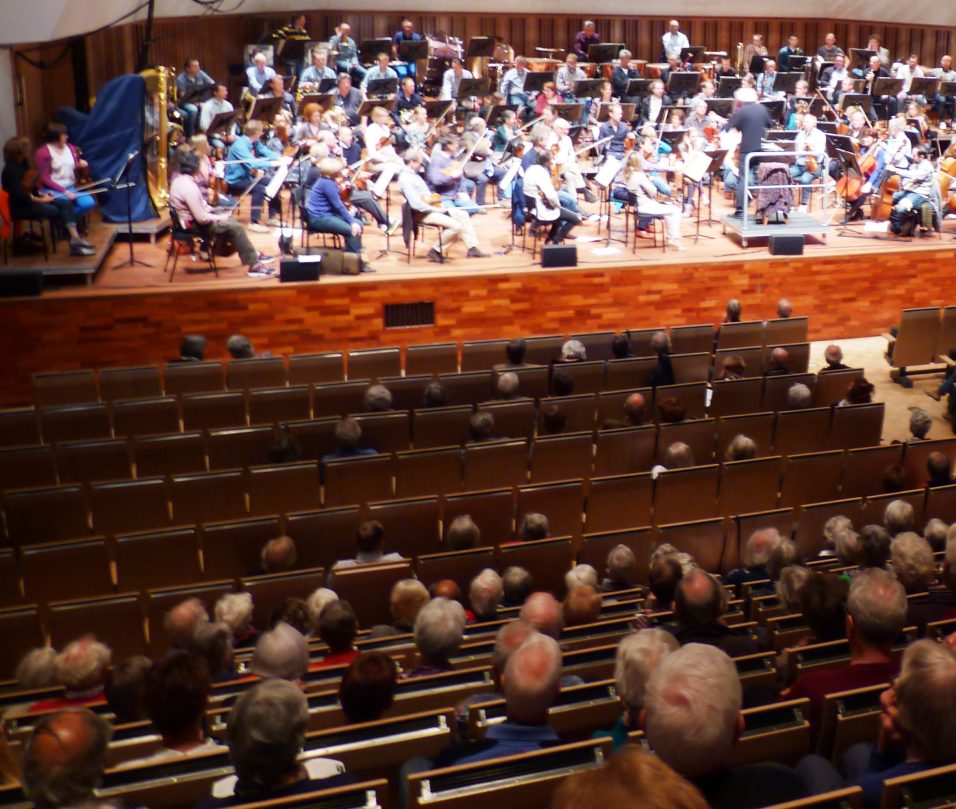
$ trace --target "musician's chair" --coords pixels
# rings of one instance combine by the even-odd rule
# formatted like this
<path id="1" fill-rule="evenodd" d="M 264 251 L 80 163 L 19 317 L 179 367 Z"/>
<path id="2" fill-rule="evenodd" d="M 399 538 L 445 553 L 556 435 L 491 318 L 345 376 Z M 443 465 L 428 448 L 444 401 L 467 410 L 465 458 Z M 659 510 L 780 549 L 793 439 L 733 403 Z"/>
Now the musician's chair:
<path id="1" fill-rule="evenodd" d="M 310 226 L 305 197 L 306 190 L 304 186 L 299 186 L 292 191 L 293 203 L 298 207 L 301 223 L 300 246 L 308 250 L 310 246 L 310 236 L 314 234 L 322 236 L 322 246 L 328 248 L 330 237 L 333 249 L 342 249 L 342 237 L 337 234 L 315 230 Z"/>
<path id="2" fill-rule="evenodd" d="M 168 210 L 170 215 L 171 221 L 170 239 L 163 271 L 165 274 L 172 256 L 172 266 L 168 282 L 172 282 L 180 256 L 181 246 L 185 246 L 193 260 L 203 256 L 218 279 L 218 270 L 215 259 L 215 238 L 208 227 L 195 224 L 188 228 L 184 227 L 175 209 L 171 205 Z"/>
<path id="3" fill-rule="evenodd" d="M 436 229 L 438 242 L 438 250 L 441 255 L 441 264 L 445 259 L 442 244 L 442 234 L 443 228 L 439 225 L 426 223 L 412 209 L 407 200 L 402 207 L 402 224 L 403 238 L 407 251 L 407 260 L 409 264 L 415 254 L 415 242 L 423 240 L 423 229 L 430 227 Z"/>

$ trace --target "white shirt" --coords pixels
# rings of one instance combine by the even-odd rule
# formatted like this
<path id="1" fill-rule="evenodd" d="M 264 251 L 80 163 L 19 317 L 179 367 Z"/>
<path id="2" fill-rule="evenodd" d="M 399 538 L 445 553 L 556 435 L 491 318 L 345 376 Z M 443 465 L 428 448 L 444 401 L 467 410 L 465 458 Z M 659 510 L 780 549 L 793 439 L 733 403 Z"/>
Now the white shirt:
<path id="1" fill-rule="evenodd" d="M 184 752 L 164 747 L 149 755 L 127 761 L 117 765 L 117 768 L 125 769 L 163 762 L 167 762 L 200 755 L 214 751 L 225 751 L 227 748 L 219 744 L 213 739 L 205 739 L 201 744 Z"/>
<path id="2" fill-rule="evenodd" d="M 212 122 L 216 115 L 231 112 L 235 109 L 229 100 L 220 101 L 215 98 L 211 98 L 202 104 L 199 122 L 199 127 L 202 132 L 206 131 Z M 235 130 L 235 124 L 233 124 L 233 130 Z"/>
<path id="3" fill-rule="evenodd" d="M 556 132 L 552 131 L 548 138 L 547 145 L 549 149 L 556 144 L 558 145 L 557 153 L 552 155 L 552 160 L 557 164 L 562 166 L 575 162 L 574 148 L 573 144 L 569 136 L 563 135 L 559 137 Z"/>
<path id="4" fill-rule="evenodd" d="M 916 68 L 911 70 L 908 64 L 904 63 L 897 66 L 894 72 L 895 78 L 904 80 L 902 91 L 904 93 L 908 93 L 912 83 L 912 79 L 916 77 L 924 77 L 924 72 L 918 64 Z"/>
<path id="5" fill-rule="evenodd" d="M 802 130 L 797 134 L 795 146 L 795 151 L 800 152 L 805 151 L 812 152 L 818 162 L 823 160 L 826 156 L 826 137 L 824 132 L 817 128 L 808 131 Z M 806 160 L 807 156 L 802 156 L 796 159 L 801 162 Z"/>
<path id="6" fill-rule="evenodd" d="M 372 122 L 366 127 L 364 141 L 365 139 L 366 157 L 370 159 L 374 157 L 381 151 L 388 152 L 387 156 L 390 157 L 394 155 L 394 150 L 391 146 L 390 140 L 382 150 L 379 149 L 379 143 L 386 137 L 391 138 L 391 132 L 386 126 Z"/>
<path id="7" fill-rule="evenodd" d="M 454 69 L 450 67 L 443 75 L 441 92 L 440 95 L 440 100 L 450 100 L 457 97 L 457 86 L 460 80 L 455 74 Z M 473 75 L 468 69 L 463 69 L 460 78 L 465 78 L 469 79 L 473 78 Z"/>
<path id="8" fill-rule="evenodd" d="M 340 761 L 326 758 L 309 758 L 301 761 L 311 779 L 320 780 L 344 773 L 346 768 Z M 211 793 L 214 798 L 225 798 L 233 796 L 238 779 L 234 774 L 217 780 L 212 784 Z"/>
<path id="9" fill-rule="evenodd" d="M 535 213 L 537 218 L 542 221 L 548 222 L 556 220 L 560 215 L 560 204 L 549 171 L 539 164 L 535 163 L 524 172 L 524 195 L 535 200 Z M 544 200 L 551 201 L 551 206 L 547 205 Z"/>
<path id="10" fill-rule="evenodd" d="M 905 168 L 911 161 L 912 153 L 912 145 L 909 139 L 905 133 L 901 132 L 891 136 L 885 141 L 884 146 L 887 161 L 891 164 L 896 166 Z"/>
<path id="11" fill-rule="evenodd" d="M 75 162 L 72 152 L 68 146 L 60 146 L 53 144 L 49 144 L 49 152 L 51 156 L 51 176 L 54 182 L 65 188 L 75 186 Z"/>
<path id="12" fill-rule="evenodd" d="M 689 40 L 683 32 L 679 31 L 675 34 L 669 31 L 662 36 L 663 48 L 666 56 L 679 56 L 682 50 L 689 47 Z"/>

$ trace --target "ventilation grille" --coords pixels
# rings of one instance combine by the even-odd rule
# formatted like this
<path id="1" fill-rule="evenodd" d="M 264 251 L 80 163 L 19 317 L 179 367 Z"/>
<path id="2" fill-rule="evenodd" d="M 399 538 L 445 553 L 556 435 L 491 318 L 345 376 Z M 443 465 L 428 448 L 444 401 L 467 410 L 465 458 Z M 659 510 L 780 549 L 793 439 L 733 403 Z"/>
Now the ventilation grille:
<path id="1" fill-rule="evenodd" d="M 409 303 L 391 304 L 384 304 L 384 325 L 385 329 L 396 328 L 403 328 L 423 326 L 433 326 L 435 322 L 435 309 L 433 300 Z"/>

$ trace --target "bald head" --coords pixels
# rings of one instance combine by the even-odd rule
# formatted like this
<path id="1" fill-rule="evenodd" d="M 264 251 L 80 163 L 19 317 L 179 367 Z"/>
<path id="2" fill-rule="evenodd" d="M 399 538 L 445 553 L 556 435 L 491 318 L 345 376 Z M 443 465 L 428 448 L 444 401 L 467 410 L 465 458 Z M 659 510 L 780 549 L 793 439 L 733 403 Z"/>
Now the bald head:
<path id="1" fill-rule="evenodd" d="M 530 595 L 522 607 L 520 614 L 521 620 L 526 621 L 539 632 L 547 636 L 555 639 L 559 638 L 563 625 L 563 617 L 561 605 L 550 593 L 537 592 Z"/>
<path id="2" fill-rule="evenodd" d="M 164 622 L 164 626 L 171 644 L 175 648 L 187 648 L 194 636 L 197 628 L 209 620 L 207 612 L 201 601 L 197 598 L 190 598 L 173 607 L 166 615 Z"/>
<path id="3" fill-rule="evenodd" d="M 643 421 L 646 404 L 644 396 L 639 393 L 632 393 L 626 399 L 624 403 L 624 412 L 626 421 L 630 424 L 639 424 Z"/>
<path id="4" fill-rule="evenodd" d="M 291 570 L 295 565 L 297 557 L 296 547 L 292 539 L 286 535 L 267 541 L 262 550 L 261 557 L 262 570 L 266 573 L 276 573 Z"/>
<path id="5" fill-rule="evenodd" d="M 704 571 L 698 568 L 684 575 L 677 587 L 675 597 L 675 613 L 681 627 L 694 627 L 716 622 L 720 615 L 720 589 L 715 579 Z"/>
<path id="6" fill-rule="evenodd" d="M 507 714 L 509 721 L 532 725 L 546 724 L 548 711 L 559 691 L 562 664 L 560 648 L 554 639 L 537 633 L 529 638 L 511 654 L 501 678 L 501 686 L 506 702 Z"/>
<path id="7" fill-rule="evenodd" d="M 495 637 L 495 643 L 492 658 L 492 670 L 494 675 L 499 678 L 514 651 L 530 637 L 537 632 L 528 622 L 516 620 L 504 624 L 498 631 Z"/>
<path id="8" fill-rule="evenodd" d="M 776 369 L 785 369 L 789 358 L 788 352 L 785 348 L 777 347 L 771 353 L 771 368 Z"/>
<path id="9" fill-rule="evenodd" d="M 430 596 L 433 598 L 445 598 L 454 601 L 461 602 L 461 590 L 455 581 L 450 579 L 442 579 L 432 585 L 430 589 Z"/>

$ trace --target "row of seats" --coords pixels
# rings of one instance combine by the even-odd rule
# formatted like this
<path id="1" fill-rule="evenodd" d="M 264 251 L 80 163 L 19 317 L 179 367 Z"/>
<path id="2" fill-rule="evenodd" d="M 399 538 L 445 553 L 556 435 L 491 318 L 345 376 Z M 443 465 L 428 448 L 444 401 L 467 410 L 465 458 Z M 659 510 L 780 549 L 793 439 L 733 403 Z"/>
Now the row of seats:
<path id="1" fill-rule="evenodd" d="M 487 370 L 505 360 L 505 339 L 409 346 L 405 348 L 389 347 L 304 355 L 282 356 L 220 362 L 167 364 L 161 376 L 158 366 L 147 366 L 76 371 L 33 374 L 34 403 L 43 406 L 157 396 L 214 390 L 308 384 L 462 372 Z M 734 349 L 806 343 L 808 321 L 805 317 L 767 321 L 753 321 L 721 325 L 716 340 L 717 351 Z M 715 347 L 714 327 L 705 325 L 670 328 L 673 354 L 712 353 Z M 527 338 L 526 362 L 546 365 L 559 358 L 563 334 Z M 586 347 L 588 360 L 612 360 L 613 331 L 569 335 Z M 629 332 L 634 357 L 649 357 L 654 354 L 650 346 L 651 336 L 660 329 L 639 329 Z M 760 368 L 762 358 L 752 365 Z"/>

